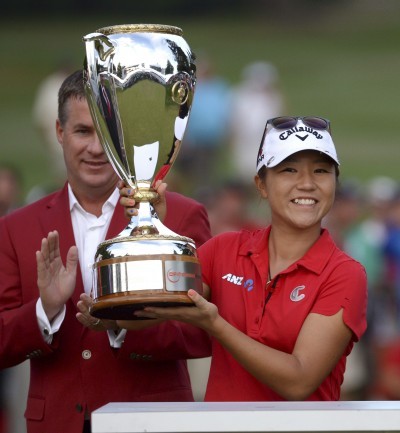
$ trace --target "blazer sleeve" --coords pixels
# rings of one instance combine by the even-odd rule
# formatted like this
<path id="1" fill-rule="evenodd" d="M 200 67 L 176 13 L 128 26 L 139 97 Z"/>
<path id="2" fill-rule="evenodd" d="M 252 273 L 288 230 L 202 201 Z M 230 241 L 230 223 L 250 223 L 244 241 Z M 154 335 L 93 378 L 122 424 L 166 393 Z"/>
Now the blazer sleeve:
<path id="1" fill-rule="evenodd" d="M 1 328 L 0 349 L 0 369 L 7 368 L 20 363 L 30 358 L 44 355 L 52 352 L 51 346 L 47 345 L 42 336 L 38 324 L 36 314 L 36 303 L 38 295 L 23 300 L 21 273 L 25 272 L 29 272 L 25 264 L 20 262 L 16 252 L 15 246 L 7 224 L 7 217 L 0 219 L 0 301 L 0 324 Z M 29 266 L 35 265 L 35 256 L 29 259 L 33 261 Z M 37 293 L 37 287 L 32 287 L 32 293 Z M 29 242 L 28 236 L 26 236 L 26 242 Z"/>
<path id="2" fill-rule="evenodd" d="M 192 199 L 177 193 L 168 192 L 166 196 L 167 204 L 167 215 L 164 222 L 165 225 L 177 234 L 188 237 L 194 240 L 197 248 L 198 248 L 211 237 L 211 231 L 207 211 L 204 205 Z"/>

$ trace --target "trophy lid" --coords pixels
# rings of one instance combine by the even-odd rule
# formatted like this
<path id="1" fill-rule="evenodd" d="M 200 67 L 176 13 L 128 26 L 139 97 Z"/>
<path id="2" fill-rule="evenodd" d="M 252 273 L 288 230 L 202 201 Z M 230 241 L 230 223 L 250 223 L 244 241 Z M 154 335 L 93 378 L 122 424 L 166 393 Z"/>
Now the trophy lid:
<path id="1" fill-rule="evenodd" d="M 168 33 L 175 34 L 179 36 L 183 35 L 182 29 L 178 27 L 168 25 L 156 24 L 125 24 L 121 25 L 117 25 L 104 27 L 95 31 L 101 33 L 105 35 L 109 35 L 119 33 L 130 33 L 143 32 L 164 33 Z"/>

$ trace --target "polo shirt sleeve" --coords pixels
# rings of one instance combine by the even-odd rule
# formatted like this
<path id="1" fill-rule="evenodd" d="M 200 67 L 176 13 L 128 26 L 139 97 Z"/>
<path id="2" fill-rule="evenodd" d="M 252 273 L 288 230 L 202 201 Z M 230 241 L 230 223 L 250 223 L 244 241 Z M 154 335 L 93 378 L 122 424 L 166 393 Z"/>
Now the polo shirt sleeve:
<path id="1" fill-rule="evenodd" d="M 215 292 L 218 288 L 219 284 L 216 282 L 218 270 L 220 269 L 221 264 L 227 262 L 228 251 L 233 255 L 237 250 L 238 236 L 238 232 L 225 232 L 215 236 L 203 244 L 198 250 L 198 255 L 201 265 L 203 283 L 211 288 L 211 293 Z"/>
<path id="2" fill-rule="evenodd" d="M 198 256 L 200 261 L 202 274 L 202 282 L 211 288 L 212 282 L 213 268 L 214 258 L 216 243 L 216 238 L 212 238 L 203 244 L 198 250 Z"/>
<path id="3" fill-rule="evenodd" d="M 337 313 L 343 307 L 343 319 L 345 324 L 352 330 L 355 342 L 359 340 L 365 331 L 367 326 L 366 318 L 367 302 L 367 280 L 365 270 L 361 264 L 354 260 L 350 259 L 339 264 L 335 268 L 320 288 L 320 293 L 312 309 L 312 312 L 329 316 Z"/>

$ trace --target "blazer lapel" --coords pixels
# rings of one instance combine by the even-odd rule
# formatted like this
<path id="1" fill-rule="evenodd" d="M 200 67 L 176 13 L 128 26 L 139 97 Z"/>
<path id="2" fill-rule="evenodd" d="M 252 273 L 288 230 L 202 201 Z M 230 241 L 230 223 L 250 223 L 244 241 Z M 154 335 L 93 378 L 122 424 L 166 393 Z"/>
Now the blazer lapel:
<path id="1" fill-rule="evenodd" d="M 106 237 L 106 239 L 111 239 L 115 237 L 129 224 L 129 220 L 125 217 L 124 213 L 124 209 L 121 205 L 117 204 L 112 217 L 108 231 Z"/>

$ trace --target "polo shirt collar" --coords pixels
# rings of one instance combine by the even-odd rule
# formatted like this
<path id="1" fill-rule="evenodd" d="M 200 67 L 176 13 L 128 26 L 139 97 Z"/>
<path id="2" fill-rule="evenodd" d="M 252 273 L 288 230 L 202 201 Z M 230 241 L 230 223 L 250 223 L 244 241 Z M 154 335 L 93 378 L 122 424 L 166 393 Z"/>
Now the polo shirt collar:
<path id="1" fill-rule="evenodd" d="M 322 229 L 320 237 L 301 259 L 291 265 L 284 273 L 289 272 L 297 267 L 301 266 L 319 275 L 323 270 L 334 251 L 337 248 L 327 229 Z M 268 261 L 268 248 L 266 248 L 271 230 L 271 225 L 266 228 L 256 231 L 248 239 L 244 241 L 240 248 L 239 253 L 241 255 L 250 255 L 257 254 L 264 257 Z"/>
<path id="2" fill-rule="evenodd" d="M 322 228 L 320 237 L 308 251 L 297 263 L 298 267 L 300 265 L 312 271 L 317 274 L 321 274 L 326 265 L 337 247 L 336 246 L 328 231 Z"/>

